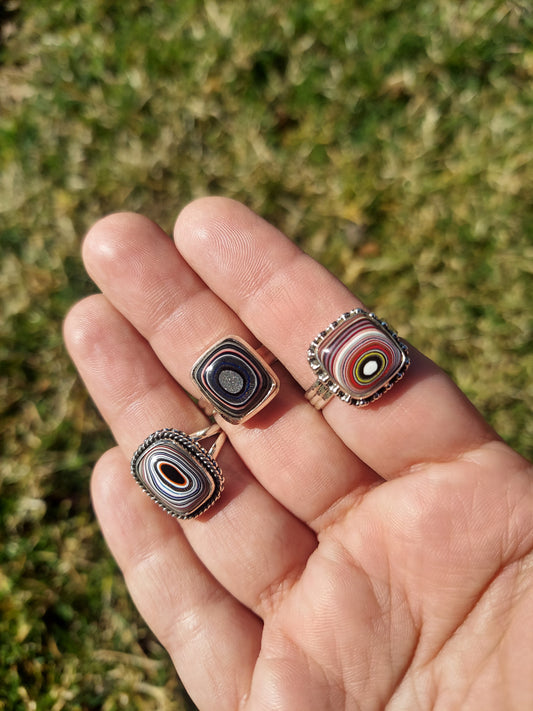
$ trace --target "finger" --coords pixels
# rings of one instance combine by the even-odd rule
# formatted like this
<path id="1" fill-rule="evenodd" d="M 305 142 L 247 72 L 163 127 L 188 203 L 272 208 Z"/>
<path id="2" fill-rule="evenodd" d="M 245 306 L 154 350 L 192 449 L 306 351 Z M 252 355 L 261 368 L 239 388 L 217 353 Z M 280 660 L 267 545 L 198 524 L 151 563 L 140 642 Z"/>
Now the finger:
<path id="1" fill-rule="evenodd" d="M 303 388 L 311 387 L 314 378 L 305 355 L 312 339 L 337 317 L 360 304 L 349 291 L 324 268 L 302 252 L 277 230 L 239 203 L 221 198 L 205 198 L 191 204 L 179 215 L 175 230 L 175 241 L 181 253 L 206 284 L 237 313 L 258 339 L 280 359 Z M 448 459 L 478 446 L 496 436 L 450 379 L 436 366 L 412 349 L 412 364 L 405 378 L 380 400 L 366 408 L 355 408 L 333 396 L 323 411 L 324 417 L 338 435 L 364 461 L 385 479 L 400 476 L 422 463 Z"/>
<path id="2" fill-rule="evenodd" d="M 139 491 L 130 475 L 128 461 L 117 447 L 107 452 L 96 465 L 92 481 L 92 493 L 95 510 L 108 545 L 122 570 L 130 593 L 142 616 L 169 653 L 183 683 L 199 708 L 212 708 L 216 698 L 216 708 L 232 710 L 238 708 L 249 689 L 253 669 L 259 652 L 262 629 L 260 620 L 226 591 L 211 575 L 193 551 L 182 531 L 175 521 L 158 510 L 147 497 L 139 496 Z"/>
<path id="3" fill-rule="evenodd" d="M 219 461 L 226 478 L 225 488 L 220 501 L 205 515 L 196 520 L 183 521 L 183 529 L 195 552 L 218 581 L 243 603 L 264 616 L 299 575 L 316 544 L 315 535 L 275 500 L 254 479 L 230 446 L 226 444 L 220 453 Z M 124 454 L 128 458 L 147 435 L 165 425 L 187 431 L 203 425 L 203 417 L 186 394 L 163 367 L 148 344 L 122 315 L 100 294 L 76 304 L 65 321 L 65 339 L 72 357 L 89 391 L 112 430 Z M 138 498 L 147 498 L 139 487 Z M 157 510 L 161 517 L 166 518 L 166 513 Z"/>
<path id="4" fill-rule="evenodd" d="M 90 232 L 84 244 L 84 258 L 88 271 L 116 308 L 128 318 L 149 342 L 168 370 L 185 388 L 191 388 L 190 371 L 193 364 L 207 347 L 224 337 L 233 334 L 251 341 L 251 335 L 229 307 L 212 293 L 184 261 L 166 235 L 153 223 L 136 215 L 116 215 L 99 222 Z M 334 510 L 333 505 L 344 506 L 378 481 L 375 474 L 358 460 L 353 454 L 332 432 L 319 413 L 308 407 L 297 384 L 281 369 L 282 388 L 272 404 L 242 427 L 226 427 L 235 448 L 262 485 L 289 510 L 316 530 L 327 523 Z M 274 467 L 272 454 L 277 453 Z"/>

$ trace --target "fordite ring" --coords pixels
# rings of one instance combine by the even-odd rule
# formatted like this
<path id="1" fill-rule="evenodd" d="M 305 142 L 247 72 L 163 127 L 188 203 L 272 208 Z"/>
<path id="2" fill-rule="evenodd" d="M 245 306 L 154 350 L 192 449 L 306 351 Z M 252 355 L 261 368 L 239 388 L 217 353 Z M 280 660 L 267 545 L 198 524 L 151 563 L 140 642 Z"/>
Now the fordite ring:
<path id="1" fill-rule="evenodd" d="M 376 400 L 404 375 L 410 363 L 407 347 L 385 321 L 380 320 L 375 314 L 357 308 L 347 313 L 343 314 L 316 337 L 311 344 L 308 351 L 308 361 L 316 376 L 316 382 L 306 391 L 306 397 L 316 409 L 322 409 L 332 395 L 337 395 L 343 401 L 356 406 L 364 406 Z"/>
<path id="2" fill-rule="evenodd" d="M 231 336 L 219 341 L 205 352 L 197 361 L 193 367 L 191 376 L 202 394 L 202 399 L 199 403 L 208 414 L 216 412 L 229 422 L 235 424 L 242 423 L 249 419 L 270 402 L 279 389 L 279 380 L 267 361 L 269 355 L 263 350 L 263 355 L 249 346 L 245 341 L 235 336 Z"/>
<path id="3" fill-rule="evenodd" d="M 221 471 L 215 459 L 226 437 L 216 424 L 188 436 L 179 430 L 166 428 L 155 432 L 145 439 L 135 452 L 131 461 L 131 471 L 138 484 L 159 506 L 172 516 L 181 519 L 195 518 L 203 513 L 217 501 L 223 489 L 224 479 Z M 217 438 L 209 451 L 200 446 L 199 441 L 216 435 Z"/>

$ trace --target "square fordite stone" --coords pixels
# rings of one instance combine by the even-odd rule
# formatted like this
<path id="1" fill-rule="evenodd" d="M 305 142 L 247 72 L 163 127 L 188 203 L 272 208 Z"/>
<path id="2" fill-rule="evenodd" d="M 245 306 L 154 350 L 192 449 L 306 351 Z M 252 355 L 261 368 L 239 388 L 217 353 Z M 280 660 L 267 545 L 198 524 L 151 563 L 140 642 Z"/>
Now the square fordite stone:
<path id="1" fill-rule="evenodd" d="M 191 376 L 203 395 L 226 420 L 234 424 L 245 422 L 266 405 L 275 395 L 279 387 L 278 378 L 270 367 L 260 355 L 240 338 L 232 336 L 218 342 L 199 358 L 193 367 Z"/>
<path id="2" fill-rule="evenodd" d="M 340 317 L 334 322 L 313 341 L 308 352 L 308 360 L 319 381 L 333 393 L 349 404 L 363 406 L 377 399 L 403 376 L 410 362 L 407 347 L 390 327 L 371 313 L 366 312 L 361 309 L 355 309 Z"/>

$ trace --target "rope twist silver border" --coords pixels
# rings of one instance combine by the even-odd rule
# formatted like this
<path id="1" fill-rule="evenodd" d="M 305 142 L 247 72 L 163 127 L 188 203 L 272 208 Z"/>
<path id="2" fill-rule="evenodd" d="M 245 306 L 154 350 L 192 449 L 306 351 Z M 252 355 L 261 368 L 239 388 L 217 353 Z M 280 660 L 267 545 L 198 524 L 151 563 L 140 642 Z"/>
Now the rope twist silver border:
<path id="1" fill-rule="evenodd" d="M 226 439 L 227 435 L 221 429 L 219 425 L 215 423 L 189 435 L 182 431 L 171 428 L 164 428 L 153 433 L 146 438 L 133 454 L 130 465 L 130 471 L 138 485 L 153 501 L 169 515 L 181 520 L 196 518 L 213 506 L 218 500 L 224 488 L 224 476 L 217 462 L 216 458 Z M 196 468 L 196 477 L 208 481 L 212 491 L 201 500 L 196 507 L 192 504 L 188 510 L 183 510 L 183 493 L 174 491 L 174 501 L 157 490 L 152 480 L 149 485 L 143 477 L 139 467 L 144 455 L 152 446 L 167 441 L 173 443 L 184 459 L 189 465 L 179 470 L 175 463 L 169 465 L 178 471 L 185 481 L 187 478 L 186 470 L 190 471 L 190 463 Z M 158 479 L 158 483 L 163 482 L 161 470 L 152 466 L 149 470 L 152 478 Z M 213 437 L 217 437 L 208 451 L 199 444 L 200 440 Z"/>

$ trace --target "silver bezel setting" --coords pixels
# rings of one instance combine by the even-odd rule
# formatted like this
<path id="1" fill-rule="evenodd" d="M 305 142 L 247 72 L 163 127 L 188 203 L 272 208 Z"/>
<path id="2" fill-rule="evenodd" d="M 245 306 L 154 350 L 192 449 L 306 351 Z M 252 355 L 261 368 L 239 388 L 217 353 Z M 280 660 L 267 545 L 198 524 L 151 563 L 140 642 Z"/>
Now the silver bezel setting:
<path id="1" fill-rule="evenodd" d="M 224 419 L 232 424 L 241 424 L 247 422 L 265 407 L 278 393 L 280 384 L 279 379 L 271 367 L 272 358 L 265 358 L 258 350 L 253 348 L 243 339 L 237 336 L 228 336 L 218 341 L 201 355 L 194 364 L 191 371 L 191 378 L 202 394 L 201 406 L 206 400 L 212 407 L 212 411 L 217 413 Z M 256 367 L 263 371 L 267 379 L 268 385 L 262 397 L 254 406 L 240 415 L 235 414 L 230 407 L 226 407 L 215 399 L 209 389 L 205 387 L 199 374 L 203 370 L 202 365 L 226 343 L 234 343 L 245 351 L 250 359 L 256 362 Z M 202 407 L 206 413 L 211 414 L 206 407 Z"/>
<path id="2" fill-rule="evenodd" d="M 397 382 L 403 378 L 410 364 L 410 359 L 407 346 L 403 343 L 396 333 L 387 322 L 380 319 L 373 313 L 360 308 L 356 308 L 344 313 L 319 333 L 309 346 L 307 357 L 309 364 L 316 376 L 316 383 L 348 404 L 358 407 L 364 407 L 377 400 Z M 384 384 L 376 391 L 362 398 L 356 398 L 345 392 L 339 384 L 324 367 L 319 358 L 318 353 L 319 348 L 325 339 L 341 325 L 355 317 L 364 317 L 373 322 L 376 326 L 389 335 L 401 350 L 403 355 L 403 362 L 398 371 Z"/>
<path id="3" fill-rule="evenodd" d="M 155 432 L 145 439 L 135 452 L 131 460 L 130 470 L 137 483 L 148 496 L 162 509 L 171 516 L 181 520 L 196 518 L 206 511 L 219 499 L 224 487 L 224 478 L 219 466 L 213 457 L 197 442 L 184 432 L 169 427 Z M 215 488 L 209 499 L 188 514 L 180 514 L 170 509 L 155 496 L 138 476 L 136 466 L 139 459 L 146 450 L 155 443 L 164 440 L 170 440 L 174 442 L 193 459 L 198 463 L 215 484 Z"/>

